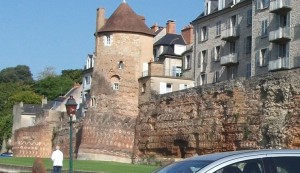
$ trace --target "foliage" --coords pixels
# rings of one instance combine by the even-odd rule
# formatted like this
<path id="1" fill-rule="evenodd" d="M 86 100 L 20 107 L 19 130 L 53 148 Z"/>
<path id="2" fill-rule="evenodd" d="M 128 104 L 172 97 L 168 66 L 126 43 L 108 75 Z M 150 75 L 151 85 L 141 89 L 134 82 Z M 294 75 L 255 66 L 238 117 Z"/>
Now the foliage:
<path id="1" fill-rule="evenodd" d="M 49 100 L 53 100 L 59 96 L 63 95 L 73 87 L 74 82 L 69 78 L 61 76 L 49 76 L 45 78 L 37 81 L 34 86 L 34 91 L 40 95 L 46 96 Z"/>
<path id="2" fill-rule="evenodd" d="M 82 83 L 82 79 L 83 75 L 82 74 L 82 70 L 80 69 L 76 69 L 74 70 L 62 70 L 62 75 L 63 77 L 67 77 L 71 79 L 76 83 L 80 83 L 80 84 Z"/>
<path id="3" fill-rule="evenodd" d="M 0 83 L 10 83 L 12 82 L 17 83 L 15 82 L 29 84 L 33 83 L 32 73 L 31 72 L 28 66 L 24 65 L 19 65 L 15 67 L 12 67 L 6 68 L 0 71 Z"/>
<path id="4" fill-rule="evenodd" d="M 41 102 L 42 97 L 41 96 L 37 94 L 32 91 L 23 91 L 19 92 L 9 98 L 9 101 L 13 103 L 24 102 L 22 103 L 31 104 L 40 104 Z"/>
<path id="5" fill-rule="evenodd" d="M 58 75 L 55 73 L 55 68 L 50 66 L 47 66 L 43 71 L 38 74 L 37 79 L 40 80 L 44 79 L 48 77 L 54 77 Z"/>

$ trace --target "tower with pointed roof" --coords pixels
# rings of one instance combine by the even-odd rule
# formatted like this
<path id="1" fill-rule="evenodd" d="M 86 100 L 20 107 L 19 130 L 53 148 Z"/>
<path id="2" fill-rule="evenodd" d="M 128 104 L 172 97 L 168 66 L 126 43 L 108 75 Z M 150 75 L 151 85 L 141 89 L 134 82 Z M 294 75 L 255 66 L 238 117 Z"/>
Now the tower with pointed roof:
<path id="1" fill-rule="evenodd" d="M 144 17 L 136 14 L 124 0 L 109 18 L 105 20 L 105 10 L 101 8 L 97 10 L 97 17 L 95 39 L 95 61 L 93 75 L 93 82 L 91 88 L 91 93 L 93 106 L 87 113 L 84 123 L 81 144 L 78 153 L 78 158 L 124 162 L 131 162 L 134 140 L 135 124 L 138 113 L 138 107 L 139 85 L 138 80 L 142 75 L 144 66 L 153 59 L 153 41 L 154 33 L 146 26 Z"/>

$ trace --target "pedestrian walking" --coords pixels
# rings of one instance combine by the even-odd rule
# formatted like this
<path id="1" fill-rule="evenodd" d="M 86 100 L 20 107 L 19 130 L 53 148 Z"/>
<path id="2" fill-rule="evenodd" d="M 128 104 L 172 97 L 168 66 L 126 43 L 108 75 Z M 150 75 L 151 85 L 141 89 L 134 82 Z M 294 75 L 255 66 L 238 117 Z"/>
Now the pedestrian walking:
<path id="1" fill-rule="evenodd" d="M 56 149 L 52 154 L 51 158 L 53 162 L 53 173 L 61 173 L 62 168 L 63 164 L 63 154 L 60 150 L 60 147 L 58 146 L 56 146 Z"/>

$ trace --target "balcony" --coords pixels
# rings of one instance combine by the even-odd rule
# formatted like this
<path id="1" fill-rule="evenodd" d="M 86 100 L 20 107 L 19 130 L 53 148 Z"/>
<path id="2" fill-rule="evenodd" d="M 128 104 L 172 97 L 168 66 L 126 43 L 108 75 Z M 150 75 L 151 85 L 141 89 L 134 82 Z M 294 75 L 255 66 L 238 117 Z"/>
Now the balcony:
<path id="1" fill-rule="evenodd" d="M 291 0 L 273 0 L 275 1 L 271 1 L 270 4 L 270 13 L 284 14 L 291 10 L 292 9 L 291 4 Z"/>
<path id="2" fill-rule="evenodd" d="M 223 30 L 221 35 L 222 35 L 221 39 L 225 41 L 229 41 L 228 42 L 237 40 L 239 37 L 240 32 L 239 34 L 239 32 L 240 30 L 238 26 L 234 26 L 236 27 L 231 27 L 224 30 Z"/>
<path id="3" fill-rule="evenodd" d="M 289 61 L 289 57 L 281 57 L 275 60 L 269 61 L 268 70 L 270 71 L 274 71 L 283 70 L 290 69 Z"/>
<path id="4" fill-rule="evenodd" d="M 280 28 L 274 31 L 271 31 L 269 34 L 269 41 L 275 43 L 283 43 L 287 42 L 291 40 L 290 33 L 290 27 L 282 27 L 284 28 Z"/>
<path id="5" fill-rule="evenodd" d="M 224 56 L 221 57 L 220 64 L 222 66 L 227 66 L 234 65 L 238 64 L 238 54 L 236 53 L 232 53 L 234 54 L 231 54 Z"/>

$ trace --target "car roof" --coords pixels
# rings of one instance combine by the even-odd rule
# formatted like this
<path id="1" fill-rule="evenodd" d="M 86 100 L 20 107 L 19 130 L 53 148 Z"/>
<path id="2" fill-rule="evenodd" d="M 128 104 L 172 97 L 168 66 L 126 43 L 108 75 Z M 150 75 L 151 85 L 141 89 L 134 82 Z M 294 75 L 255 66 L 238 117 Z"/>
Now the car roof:
<path id="1" fill-rule="evenodd" d="M 187 159 L 188 160 L 199 160 L 214 161 L 219 160 L 225 158 L 230 158 L 247 156 L 251 155 L 274 154 L 293 154 L 297 153 L 300 154 L 300 149 L 263 149 L 261 150 L 246 150 L 232 151 L 216 153 L 203 155 L 199 156 L 195 156 Z"/>

